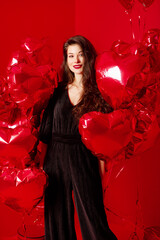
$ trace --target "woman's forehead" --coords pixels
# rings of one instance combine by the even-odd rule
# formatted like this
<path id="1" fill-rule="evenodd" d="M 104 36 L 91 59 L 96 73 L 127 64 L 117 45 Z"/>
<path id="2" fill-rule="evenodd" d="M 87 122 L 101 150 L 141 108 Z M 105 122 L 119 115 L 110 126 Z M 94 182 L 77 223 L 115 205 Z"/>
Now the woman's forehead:
<path id="1" fill-rule="evenodd" d="M 74 53 L 78 53 L 83 51 L 80 45 L 78 44 L 71 44 L 73 45 L 69 45 L 67 49 L 67 53 L 69 54 Z"/>

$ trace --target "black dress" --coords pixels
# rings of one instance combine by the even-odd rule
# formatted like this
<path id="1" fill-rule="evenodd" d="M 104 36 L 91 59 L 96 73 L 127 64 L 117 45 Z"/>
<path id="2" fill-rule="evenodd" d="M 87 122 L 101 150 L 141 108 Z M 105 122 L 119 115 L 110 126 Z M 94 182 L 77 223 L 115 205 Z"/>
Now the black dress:
<path id="1" fill-rule="evenodd" d="M 40 129 L 40 140 L 43 142 L 48 144 L 47 152 L 44 163 L 44 169 L 49 177 L 49 183 L 45 193 L 45 228 L 46 240 L 77 240 L 74 225 L 74 209 L 72 197 L 72 189 L 79 219 L 83 240 L 113 240 L 117 239 L 108 226 L 103 203 L 101 180 L 99 172 L 98 160 L 85 146 L 82 142 L 78 129 L 78 125 L 73 116 L 72 111 L 73 107 L 68 96 L 68 91 L 64 87 L 60 86 L 55 91 L 44 113 Z"/>

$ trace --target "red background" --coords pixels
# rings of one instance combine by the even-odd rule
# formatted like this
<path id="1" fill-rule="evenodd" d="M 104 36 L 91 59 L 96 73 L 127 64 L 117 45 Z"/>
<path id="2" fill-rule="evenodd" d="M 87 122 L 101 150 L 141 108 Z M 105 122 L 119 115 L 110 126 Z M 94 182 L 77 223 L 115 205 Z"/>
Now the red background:
<path id="1" fill-rule="evenodd" d="M 1 32 L 0 45 L 0 74 L 5 76 L 5 70 L 12 53 L 18 49 L 22 40 L 29 36 L 41 38 L 48 36 L 52 45 L 55 67 L 59 67 L 62 60 L 62 45 L 65 40 L 72 35 L 79 34 L 86 36 L 95 46 L 98 52 L 101 52 L 109 49 L 113 41 L 120 39 L 126 41 L 132 42 L 132 33 L 129 21 L 129 15 L 125 14 L 125 10 L 118 0 L 95 0 L 89 1 L 67 0 L 13 0 L 0 1 L 0 28 Z M 160 209 L 159 205 L 160 199 L 160 176 L 159 172 L 160 166 L 160 149 L 159 151 L 160 137 L 152 148 L 138 157 L 133 158 L 125 164 L 124 169 L 118 177 L 112 180 L 105 199 L 105 204 L 116 214 L 107 213 L 110 226 L 117 236 L 119 240 L 128 240 L 130 235 L 134 231 L 137 214 L 140 226 L 141 226 L 143 221 L 144 227 L 160 225 Z M 6 206 L 0 204 L 0 239 L 5 240 L 12 239 L 16 234 L 16 230 L 21 222 L 21 216 Z M 160 9 L 160 0 L 155 0 L 153 4 L 147 10 L 145 14 L 146 30 L 152 28 L 160 28 L 160 19 L 159 15 Z M 138 30 L 138 24 L 137 17 L 140 13 L 141 19 L 141 33 L 143 32 L 144 10 L 140 4 L 136 2 L 135 8 L 133 10 L 134 30 L 136 34 Z M 136 212 L 137 185 L 140 193 L 139 198 L 141 205 L 141 211 Z M 120 165 L 116 167 L 120 169 Z"/>

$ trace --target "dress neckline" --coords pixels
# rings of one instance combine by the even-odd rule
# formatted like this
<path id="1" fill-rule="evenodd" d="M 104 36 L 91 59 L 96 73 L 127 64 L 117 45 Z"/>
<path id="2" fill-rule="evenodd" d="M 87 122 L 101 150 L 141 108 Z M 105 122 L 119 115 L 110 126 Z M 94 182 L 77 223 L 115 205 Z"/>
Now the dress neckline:
<path id="1" fill-rule="evenodd" d="M 74 105 L 71 101 L 69 95 L 68 88 L 66 86 L 67 97 L 69 101 L 70 105 L 72 105 L 72 107 L 76 107 L 79 103 L 78 101 L 78 103 Z"/>

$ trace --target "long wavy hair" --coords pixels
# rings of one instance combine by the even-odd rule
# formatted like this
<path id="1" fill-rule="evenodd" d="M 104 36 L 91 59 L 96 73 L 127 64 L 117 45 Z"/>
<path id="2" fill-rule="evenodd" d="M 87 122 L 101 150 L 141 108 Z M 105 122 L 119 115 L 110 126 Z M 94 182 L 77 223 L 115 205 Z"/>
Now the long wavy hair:
<path id="1" fill-rule="evenodd" d="M 97 86 L 95 74 L 95 69 L 94 67 L 97 54 L 95 49 L 89 40 L 84 37 L 80 35 L 76 35 L 76 36 L 70 38 L 64 43 L 63 48 L 63 53 L 62 74 L 62 80 L 65 86 L 67 87 L 67 85 L 73 83 L 74 79 L 74 73 L 71 72 L 68 66 L 67 61 L 67 50 L 70 45 L 78 44 L 82 49 L 84 55 L 85 61 L 83 71 L 83 78 L 82 82 L 84 89 L 83 94 L 79 103 L 73 108 L 73 112 L 76 118 L 76 119 L 80 119 L 80 117 L 84 114 L 88 112 L 95 111 L 99 111 L 104 113 L 111 112 L 112 108 L 106 102 L 102 97 Z"/>

